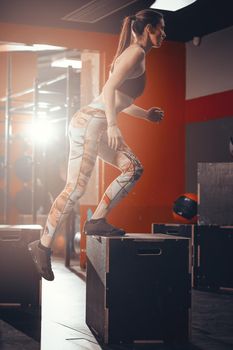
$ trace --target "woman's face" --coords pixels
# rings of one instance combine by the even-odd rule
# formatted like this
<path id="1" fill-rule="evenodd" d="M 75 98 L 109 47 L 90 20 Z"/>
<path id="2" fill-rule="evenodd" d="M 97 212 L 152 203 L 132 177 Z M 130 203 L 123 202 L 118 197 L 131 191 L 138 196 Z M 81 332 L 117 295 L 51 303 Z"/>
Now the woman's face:
<path id="1" fill-rule="evenodd" d="M 158 48 L 160 47 L 162 43 L 166 36 L 165 31 L 165 24 L 163 19 L 161 19 L 159 23 L 158 23 L 156 27 L 152 27 L 149 32 L 149 36 L 153 47 Z"/>

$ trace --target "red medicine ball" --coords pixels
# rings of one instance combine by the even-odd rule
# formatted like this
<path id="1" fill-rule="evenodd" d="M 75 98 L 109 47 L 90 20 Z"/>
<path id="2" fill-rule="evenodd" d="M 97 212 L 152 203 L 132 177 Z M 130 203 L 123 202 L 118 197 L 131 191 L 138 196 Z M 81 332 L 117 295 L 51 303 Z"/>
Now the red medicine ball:
<path id="1" fill-rule="evenodd" d="M 190 223 L 196 223 L 197 221 L 197 195 L 193 193 L 185 193 L 177 198 L 173 206 L 173 216 L 176 221 L 187 224 Z"/>

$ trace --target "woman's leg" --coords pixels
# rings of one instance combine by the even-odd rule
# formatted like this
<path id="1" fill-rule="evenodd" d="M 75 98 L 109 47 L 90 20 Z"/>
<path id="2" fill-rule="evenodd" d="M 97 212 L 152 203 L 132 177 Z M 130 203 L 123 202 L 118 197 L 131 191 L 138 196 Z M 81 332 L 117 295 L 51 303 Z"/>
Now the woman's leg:
<path id="1" fill-rule="evenodd" d="M 53 238 L 63 222 L 67 219 L 76 201 L 81 198 L 85 191 L 97 158 L 98 148 L 98 143 L 103 131 L 104 125 L 103 121 L 88 114 L 83 113 L 79 111 L 73 118 L 69 127 L 70 151 L 68 165 L 67 181 L 64 189 L 55 200 L 48 215 L 46 225 L 40 242 L 47 247 L 51 246 Z"/>
<path id="2" fill-rule="evenodd" d="M 140 162 L 130 149 L 126 144 L 121 145 L 119 149 L 115 151 L 108 146 L 107 135 L 105 131 L 102 136 L 101 140 L 99 144 L 99 150 L 98 154 L 103 160 L 121 170 L 121 174 L 112 182 L 106 190 L 91 219 L 97 219 L 102 218 L 107 216 L 111 209 L 119 203 L 129 192 L 134 186 L 141 176 L 143 172 L 143 168 Z"/>
<path id="3" fill-rule="evenodd" d="M 54 236 L 70 213 L 75 203 L 84 193 L 95 163 L 98 151 L 98 143 L 101 137 L 103 131 L 106 126 L 106 122 L 102 119 L 98 119 L 92 116 L 79 111 L 72 119 L 69 127 L 70 149 L 67 178 L 67 182 L 64 189 L 55 200 L 48 215 L 46 225 L 43 234 L 39 243 L 34 242 L 29 245 L 29 249 L 36 264 L 38 270 L 43 277 L 49 280 L 53 280 L 54 278 L 50 261 L 50 249 Z"/>

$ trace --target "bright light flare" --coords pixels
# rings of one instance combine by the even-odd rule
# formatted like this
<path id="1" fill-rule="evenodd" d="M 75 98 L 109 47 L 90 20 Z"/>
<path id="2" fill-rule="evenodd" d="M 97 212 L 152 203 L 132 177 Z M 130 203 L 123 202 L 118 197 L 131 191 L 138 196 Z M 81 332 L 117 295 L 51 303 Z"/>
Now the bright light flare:
<path id="1" fill-rule="evenodd" d="M 27 136 L 33 144 L 35 142 L 36 144 L 45 145 L 55 140 L 56 136 L 56 125 L 50 122 L 46 119 L 38 119 L 37 121 L 30 124 L 25 131 L 25 132 Z"/>
<path id="2" fill-rule="evenodd" d="M 0 52 L 5 52 L 24 51 L 34 52 L 41 51 L 54 51 L 63 50 L 66 48 L 64 47 L 56 46 L 44 44 L 38 44 L 28 45 L 23 43 L 3 42 L 1 40 L 0 45 Z"/>
<path id="3" fill-rule="evenodd" d="M 56 60 L 51 63 L 51 66 L 54 67 L 65 68 L 69 67 L 69 66 L 73 68 L 80 69 L 82 68 L 82 61 L 80 60 L 72 59 L 68 59 L 64 58 L 62 59 Z"/>

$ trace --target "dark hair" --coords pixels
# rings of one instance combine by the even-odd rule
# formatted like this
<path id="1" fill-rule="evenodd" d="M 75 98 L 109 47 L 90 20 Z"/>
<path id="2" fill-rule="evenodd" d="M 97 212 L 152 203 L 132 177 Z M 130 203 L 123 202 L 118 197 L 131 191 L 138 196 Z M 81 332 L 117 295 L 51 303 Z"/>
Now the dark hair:
<path id="1" fill-rule="evenodd" d="M 137 35 L 142 35 L 143 32 L 146 25 L 150 24 L 154 27 L 158 26 L 157 25 L 163 17 L 163 15 L 159 12 L 158 12 L 153 9 L 145 9 L 138 12 L 134 15 L 126 17 L 123 21 L 122 28 L 120 34 L 120 36 L 117 50 L 115 55 L 111 64 L 111 71 L 118 56 L 130 45 L 132 38 L 132 31 Z"/>

